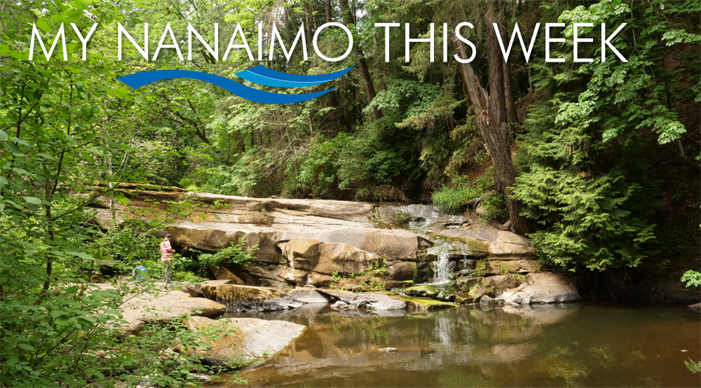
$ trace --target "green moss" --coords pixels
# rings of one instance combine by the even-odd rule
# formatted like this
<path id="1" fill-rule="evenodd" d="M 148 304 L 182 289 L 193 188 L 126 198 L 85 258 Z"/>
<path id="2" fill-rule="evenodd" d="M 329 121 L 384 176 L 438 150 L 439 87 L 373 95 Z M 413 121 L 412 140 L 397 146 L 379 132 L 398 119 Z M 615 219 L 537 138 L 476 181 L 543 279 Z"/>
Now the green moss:
<path id="1" fill-rule="evenodd" d="M 468 246 L 470 253 L 488 253 L 488 248 L 487 244 L 483 241 L 470 239 L 459 239 Z"/>
<path id="2" fill-rule="evenodd" d="M 418 292 L 422 291 L 426 291 L 434 293 L 437 293 L 434 286 L 430 285 L 421 285 L 419 286 L 414 286 L 410 287 L 405 290 L 407 292 L 414 291 Z"/>
<path id="3" fill-rule="evenodd" d="M 432 299 L 407 297 L 399 295 L 395 295 L 406 302 L 413 302 L 423 306 L 428 309 L 445 307 L 444 308 L 454 307 L 458 307 L 458 304 L 450 302 L 446 302 Z"/>
<path id="4" fill-rule="evenodd" d="M 476 262 L 475 267 L 474 273 L 477 277 L 482 276 L 486 273 L 486 269 L 487 265 L 485 261 L 481 260 Z"/>

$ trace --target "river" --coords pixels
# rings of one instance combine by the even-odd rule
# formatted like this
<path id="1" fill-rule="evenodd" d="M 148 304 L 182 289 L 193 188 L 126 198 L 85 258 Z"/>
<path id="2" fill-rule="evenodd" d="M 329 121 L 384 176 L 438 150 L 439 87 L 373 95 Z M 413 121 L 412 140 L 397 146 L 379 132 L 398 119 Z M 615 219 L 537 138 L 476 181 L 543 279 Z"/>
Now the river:
<path id="1" fill-rule="evenodd" d="M 698 313 L 684 307 L 576 303 L 572 304 L 534 306 L 525 309 L 508 307 L 483 309 L 477 306 L 467 306 L 429 313 L 383 316 L 341 313 L 323 305 L 305 305 L 299 310 L 255 315 L 261 318 L 287 320 L 307 325 L 305 333 L 263 365 L 242 374 L 250 386 L 303 387 L 558 387 L 701 387 L 701 374 L 693 374 L 685 365 L 685 359 L 701 360 L 701 320 Z M 378 350 L 389 347 L 397 349 L 387 353 Z"/>

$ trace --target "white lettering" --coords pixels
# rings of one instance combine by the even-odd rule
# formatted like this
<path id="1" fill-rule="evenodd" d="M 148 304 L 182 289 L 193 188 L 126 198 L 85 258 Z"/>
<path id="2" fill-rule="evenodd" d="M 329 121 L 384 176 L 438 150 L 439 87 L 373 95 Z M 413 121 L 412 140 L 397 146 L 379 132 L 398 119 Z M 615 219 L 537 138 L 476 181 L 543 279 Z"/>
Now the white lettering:
<path id="1" fill-rule="evenodd" d="M 226 60 L 228 56 L 231 49 L 236 48 L 245 48 L 250 60 L 253 61 L 254 59 L 253 55 L 250 49 L 242 29 L 240 23 L 237 23 L 234 33 L 233 33 L 226 51 L 222 60 Z M 232 45 L 236 37 L 237 33 L 241 35 L 242 43 L 237 45 Z"/>
<path id="2" fill-rule="evenodd" d="M 458 54 L 454 54 L 454 59 L 461 63 L 470 63 L 475 59 L 477 50 L 475 46 L 472 42 L 465 38 L 460 34 L 460 30 L 464 25 L 474 30 L 474 26 L 468 22 L 462 22 L 455 27 L 455 34 L 457 39 L 471 47 L 472 51 L 472 55 L 467 59 L 463 59 L 458 56 Z"/>
<path id="3" fill-rule="evenodd" d="M 31 39 L 30 46 L 30 51 L 28 60 L 31 61 L 33 58 L 34 48 L 34 44 L 35 36 L 45 56 L 47 61 L 49 61 L 57 44 L 60 39 L 62 43 L 63 57 L 65 62 L 68 60 L 67 53 L 65 38 L 64 25 L 62 23 L 55 37 L 50 49 L 47 54 L 46 49 L 38 30 L 35 23 L 33 26 Z"/>
<path id="4" fill-rule="evenodd" d="M 122 34 L 124 34 L 127 38 L 137 50 L 144 58 L 148 62 L 148 23 L 144 23 L 144 46 L 143 51 L 141 48 L 135 41 L 131 36 L 123 27 L 119 22 L 118 25 L 118 60 L 122 60 Z"/>
<path id="5" fill-rule="evenodd" d="M 176 51 L 181 62 L 185 60 L 184 59 L 177 42 L 169 22 L 167 23 L 158 45 L 155 53 L 152 60 L 155 61 L 157 58 L 161 48 L 174 48 Z M 167 45 L 163 44 L 167 34 L 170 35 L 171 41 L 174 43 Z"/>
<path id="6" fill-rule="evenodd" d="M 560 43 L 565 42 L 565 38 L 550 38 L 550 28 L 555 27 L 565 27 L 565 23 L 546 23 L 546 40 L 545 45 L 546 55 L 546 63 L 556 63 L 565 62 L 565 58 L 550 58 L 550 43 Z"/>
<path id="7" fill-rule="evenodd" d="M 497 23 L 493 23 L 493 26 L 496 33 L 497 37 L 504 59 L 505 63 L 508 63 L 508 58 L 513 44 L 516 37 L 518 37 L 520 44 L 522 48 L 525 60 L 528 63 L 536 38 L 539 29 L 540 23 L 536 23 L 535 28 L 531 40 L 530 45 L 527 49 L 517 22 L 514 27 L 509 44 L 507 50 L 504 46 L 501 35 L 499 31 Z"/>
<path id="8" fill-rule="evenodd" d="M 611 46 L 610 40 L 614 38 L 621 29 L 627 25 L 627 23 L 623 23 L 615 30 L 613 34 L 606 38 L 605 31 L 606 27 L 604 22 L 601 25 L 601 34 L 602 38 L 601 51 L 601 61 L 605 63 L 605 49 L 607 45 L 622 62 L 627 63 L 627 59 L 612 45 Z"/>
<path id="9" fill-rule="evenodd" d="M 71 23 L 71 25 L 82 44 L 82 60 L 84 61 L 86 60 L 87 44 L 98 25 L 96 22 L 92 27 L 85 38 L 82 35 L 75 23 Z"/>
<path id="10" fill-rule="evenodd" d="M 326 61 L 333 62 L 337 62 L 342 60 L 346 58 L 350 53 L 353 47 L 354 42 L 353 37 L 351 31 L 347 27 L 342 24 L 334 22 L 330 22 L 322 25 L 317 29 L 313 37 L 312 44 L 316 55 Z M 339 57 L 327 57 L 321 53 L 318 47 L 318 38 L 321 32 L 325 29 L 333 26 L 338 27 L 342 29 L 346 34 L 348 38 L 348 43 L 346 51 Z"/>
<path id="11" fill-rule="evenodd" d="M 410 23 L 405 23 L 405 62 L 410 62 L 410 43 L 421 43 L 423 42 L 430 43 L 430 62 L 434 62 L 434 23 L 430 23 L 429 38 L 410 38 Z"/>
<path id="12" fill-rule="evenodd" d="M 593 23 L 575 23 L 573 27 L 573 40 L 574 44 L 573 49 L 573 62 L 578 63 L 584 63 L 593 62 L 593 58 L 578 58 L 578 43 L 580 42 L 585 43 L 589 43 L 593 42 L 593 38 L 578 38 L 578 27 L 593 27 Z"/>
<path id="13" fill-rule="evenodd" d="M 213 42 L 214 50 L 209 45 L 192 25 L 188 22 L 188 60 L 192 60 L 192 35 L 194 34 L 195 36 L 210 54 L 214 57 L 215 61 L 218 61 L 218 23 L 214 23 L 214 44 Z"/>
<path id="14" fill-rule="evenodd" d="M 308 59 L 306 44 L 305 34 L 304 29 L 304 24 L 302 23 L 294 40 L 289 51 L 286 50 L 284 43 L 276 26 L 276 24 L 273 24 L 272 32 L 272 36 L 270 46 L 269 60 L 273 60 L 274 56 L 274 49 L 276 37 L 279 42 L 280 42 L 280 46 L 287 61 L 290 61 L 292 55 L 296 46 L 297 42 L 301 39 L 303 50 L 303 59 L 306 60 Z"/>
<path id="15" fill-rule="evenodd" d="M 376 27 L 384 27 L 385 29 L 385 61 L 386 63 L 390 61 L 390 51 L 389 47 L 390 41 L 390 33 L 389 29 L 392 27 L 398 27 L 401 25 L 398 23 L 377 23 L 373 25 Z"/>

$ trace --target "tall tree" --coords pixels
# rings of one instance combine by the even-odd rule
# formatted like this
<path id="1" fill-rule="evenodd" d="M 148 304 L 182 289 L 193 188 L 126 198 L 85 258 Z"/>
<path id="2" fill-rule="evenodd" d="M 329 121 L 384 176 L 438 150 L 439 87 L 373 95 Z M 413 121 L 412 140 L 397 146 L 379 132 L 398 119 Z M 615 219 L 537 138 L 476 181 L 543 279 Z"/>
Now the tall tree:
<path id="1" fill-rule="evenodd" d="M 368 99 L 368 103 L 372 102 L 376 95 L 376 93 L 368 65 L 363 51 L 357 43 L 354 46 L 353 51 L 358 58 L 356 64 L 363 80 L 366 94 Z M 355 24 L 354 17 L 348 4 L 348 0 L 339 0 L 339 4 L 345 25 Z M 382 118 L 382 111 L 373 108 L 372 113 L 375 120 Z"/>
<path id="2" fill-rule="evenodd" d="M 530 231 L 528 221 L 520 215 L 521 205 L 512 198 L 510 187 L 515 184 L 516 172 L 511 157 L 511 136 L 507 119 L 507 111 L 505 93 L 504 72 L 501 54 L 496 33 L 492 25 L 498 22 L 501 3 L 491 2 L 487 3 L 486 15 L 489 75 L 488 77 L 489 93 L 481 86 L 477 77 L 469 63 L 460 64 L 460 71 L 468 92 L 468 96 L 473 107 L 479 129 L 492 159 L 494 170 L 494 182 L 496 189 L 504 195 L 509 212 L 509 217 L 512 227 L 517 233 L 524 234 Z M 463 46 L 454 37 L 454 44 L 459 55 L 463 58 L 467 57 Z"/>

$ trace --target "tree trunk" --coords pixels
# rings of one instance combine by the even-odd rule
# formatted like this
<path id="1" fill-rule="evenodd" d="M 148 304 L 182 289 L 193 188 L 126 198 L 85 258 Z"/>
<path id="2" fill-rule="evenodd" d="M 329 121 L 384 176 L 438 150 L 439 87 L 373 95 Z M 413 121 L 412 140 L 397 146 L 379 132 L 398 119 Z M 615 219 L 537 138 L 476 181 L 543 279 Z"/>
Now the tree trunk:
<path id="1" fill-rule="evenodd" d="M 358 56 L 357 67 L 364 82 L 364 86 L 369 104 L 375 98 L 376 94 L 368 66 L 361 48 L 356 43 L 353 49 L 354 53 Z M 350 11 L 348 4 L 348 0 L 339 0 L 339 3 L 345 25 L 354 24 L 354 18 Z M 378 109 L 373 109 L 373 116 L 376 121 L 384 116 L 382 114 Z"/>
<path id="2" fill-rule="evenodd" d="M 507 63 L 503 65 L 503 73 L 504 83 L 505 99 L 507 114 L 507 120 L 509 124 L 511 135 L 513 141 L 513 123 L 519 123 L 513 92 L 511 64 Z"/>
<path id="3" fill-rule="evenodd" d="M 325 0 L 325 6 L 326 22 L 329 23 L 333 21 L 332 19 L 332 15 L 331 11 L 332 9 L 331 4 L 331 0 Z"/>
<path id="4" fill-rule="evenodd" d="M 461 75 L 468 91 L 468 96 L 473 106 L 479 128 L 493 162 L 494 172 L 494 183 L 497 190 L 503 194 L 506 200 L 512 226 L 515 232 L 521 234 L 529 233 L 528 221 L 520 215 L 521 204 L 516 201 L 512 200 L 509 187 L 514 185 L 516 173 L 511 158 L 511 144 L 505 104 L 503 72 L 498 42 L 493 27 L 488 29 L 489 96 L 482 87 L 470 64 L 460 64 Z M 489 1 L 487 13 L 487 22 L 490 27 L 497 19 L 498 12 L 493 3 Z M 454 43 L 459 56 L 466 58 L 464 47 L 454 38 Z"/>

